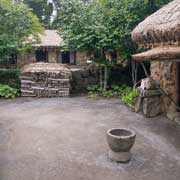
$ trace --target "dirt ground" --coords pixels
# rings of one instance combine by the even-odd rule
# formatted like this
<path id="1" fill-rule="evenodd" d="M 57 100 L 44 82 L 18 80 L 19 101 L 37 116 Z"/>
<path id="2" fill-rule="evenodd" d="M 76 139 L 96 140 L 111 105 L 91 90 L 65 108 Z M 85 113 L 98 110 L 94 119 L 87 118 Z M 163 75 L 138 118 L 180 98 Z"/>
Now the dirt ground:
<path id="1" fill-rule="evenodd" d="M 148 119 L 143 117 L 143 115 L 134 113 L 116 99 L 106 100 L 107 99 L 92 100 L 85 97 L 75 97 L 71 98 L 39 99 L 25 98 L 20 98 L 13 100 L 0 100 L 0 180 L 180 180 L 180 127 L 163 116 Z M 118 164 L 108 159 L 107 154 L 108 147 L 106 141 L 106 130 L 114 127 L 125 127 L 134 130 L 137 135 L 136 143 L 132 150 L 132 160 L 126 164 Z"/>

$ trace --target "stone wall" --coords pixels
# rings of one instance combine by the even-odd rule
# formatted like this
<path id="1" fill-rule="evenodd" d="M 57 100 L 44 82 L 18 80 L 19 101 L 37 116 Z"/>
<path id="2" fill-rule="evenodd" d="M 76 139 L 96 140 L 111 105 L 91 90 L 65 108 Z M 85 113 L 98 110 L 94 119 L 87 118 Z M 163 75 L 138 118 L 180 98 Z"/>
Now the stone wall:
<path id="1" fill-rule="evenodd" d="M 71 71 L 64 65 L 55 63 L 33 63 L 35 64 L 30 64 L 24 67 L 24 68 L 21 74 L 21 95 L 25 97 L 65 97 L 69 96 L 70 90 Z"/>
<path id="2" fill-rule="evenodd" d="M 19 55 L 18 56 L 17 61 L 17 65 L 20 69 L 21 68 L 26 65 L 37 62 L 36 60 L 36 56 L 35 52 L 29 52 L 31 53 L 26 53 Z M 76 65 L 85 65 L 87 64 L 87 60 L 90 59 L 86 52 L 78 51 L 76 53 Z M 58 57 L 59 59 L 59 52 L 55 50 L 53 51 L 48 51 L 48 62 L 51 63 L 57 63 L 59 62 Z M 71 62 L 72 64 L 75 62 Z"/>
<path id="3" fill-rule="evenodd" d="M 151 62 L 151 75 L 153 79 L 159 81 L 161 87 L 177 104 L 179 99 L 178 86 L 179 86 L 178 83 L 178 63 L 174 62 L 164 61 L 165 62 L 159 61 L 154 61 L 156 62 Z M 173 112 L 177 111 L 176 107 L 175 106 L 170 99 L 166 96 L 162 96 L 161 102 L 162 106 L 162 112 Z"/>
<path id="4" fill-rule="evenodd" d="M 96 66 L 90 65 L 86 65 L 88 66 L 80 67 L 72 67 L 70 68 L 72 73 L 71 88 L 71 92 L 74 93 L 78 93 L 85 92 L 87 91 L 87 87 L 91 85 L 95 85 L 99 84 L 99 71 Z"/>
<path id="5" fill-rule="evenodd" d="M 36 57 L 35 52 L 28 52 L 30 53 L 25 53 L 18 55 L 17 60 L 17 65 L 20 69 L 21 68 L 26 65 L 33 63 L 37 62 L 36 61 Z"/>
<path id="6" fill-rule="evenodd" d="M 58 58 L 58 53 L 55 51 L 48 51 L 48 62 L 51 63 L 57 63 L 58 61 L 57 62 Z"/>
<path id="7" fill-rule="evenodd" d="M 77 51 L 76 54 L 76 64 L 79 65 L 86 65 L 87 63 L 87 59 L 88 61 L 89 57 L 87 53 L 82 51 Z"/>

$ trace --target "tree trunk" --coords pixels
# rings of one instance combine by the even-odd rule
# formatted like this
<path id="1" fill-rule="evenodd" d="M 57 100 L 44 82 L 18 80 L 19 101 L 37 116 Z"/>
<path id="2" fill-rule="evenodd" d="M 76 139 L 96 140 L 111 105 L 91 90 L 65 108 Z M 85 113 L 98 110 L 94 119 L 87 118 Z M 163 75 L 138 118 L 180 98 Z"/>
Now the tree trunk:
<path id="1" fill-rule="evenodd" d="M 106 65 L 104 68 L 104 90 L 105 92 L 107 88 L 108 74 L 108 67 Z"/>
<path id="2" fill-rule="evenodd" d="M 138 64 L 134 61 L 132 61 L 132 73 L 133 87 L 135 90 L 137 83 L 138 76 L 137 78 Z"/>
<path id="3" fill-rule="evenodd" d="M 100 87 L 103 88 L 103 80 L 102 78 L 103 74 L 102 76 L 103 70 L 101 66 L 100 69 Z"/>

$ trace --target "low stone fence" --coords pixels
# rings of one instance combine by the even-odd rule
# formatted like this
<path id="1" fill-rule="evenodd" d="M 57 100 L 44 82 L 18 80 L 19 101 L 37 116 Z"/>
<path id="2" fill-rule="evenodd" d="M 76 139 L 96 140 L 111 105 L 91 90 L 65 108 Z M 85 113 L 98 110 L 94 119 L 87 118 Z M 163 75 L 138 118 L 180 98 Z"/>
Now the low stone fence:
<path id="1" fill-rule="evenodd" d="M 89 65 L 85 66 L 80 66 L 82 67 L 75 66 L 70 68 L 71 70 L 72 75 L 71 84 L 71 92 L 76 94 L 77 93 L 85 92 L 87 91 L 87 87 L 91 85 L 95 85 L 99 84 L 99 72 L 98 68 L 93 65 Z"/>
<path id="2" fill-rule="evenodd" d="M 64 65 L 57 64 L 43 63 L 36 63 L 25 66 L 21 74 L 21 95 L 23 96 L 30 97 L 65 97 L 69 96 L 70 92 L 70 87 L 71 73 L 69 69 Z"/>
<path id="3" fill-rule="evenodd" d="M 70 95 L 70 93 L 81 93 L 86 91 L 88 86 L 91 85 L 95 85 L 99 83 L 99 72 L 97 68 L 92 65 L 84 66 L 70 66 L 54 63 L 36 63 L 32 64 L 26 65 L 22 71 L 21 76 L 21 95 L 24 97 L 66 97 Z"/>

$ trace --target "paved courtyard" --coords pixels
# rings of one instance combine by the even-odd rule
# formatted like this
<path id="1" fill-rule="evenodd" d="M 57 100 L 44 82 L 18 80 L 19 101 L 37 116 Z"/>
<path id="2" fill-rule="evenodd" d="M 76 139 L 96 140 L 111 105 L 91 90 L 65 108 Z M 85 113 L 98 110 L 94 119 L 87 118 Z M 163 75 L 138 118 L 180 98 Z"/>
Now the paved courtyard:
<path id="1" fill-rule="evenodd" d="M 107 100 L 103 99 L 97 100 L 92 100 L 85 97 L 75 97 L 64 99 L 43 99 L 21 98 L 13 100 L 0 100 L 0 180 L 180 180 L 180 127 L 168 120 L 163 116 L 156 118 L 149 119 L 145 118 L 140 114 L 136 114 L 123 105 L 116 99 Z M 107 158 L 106 130 L 113 127 L 126 127 L 134 130 L 137 134 L 137 139 L 134 147 L 132 150 L 133 155 L 132 161 L 126 164 L 120 164 L 113 162 Z"/>

